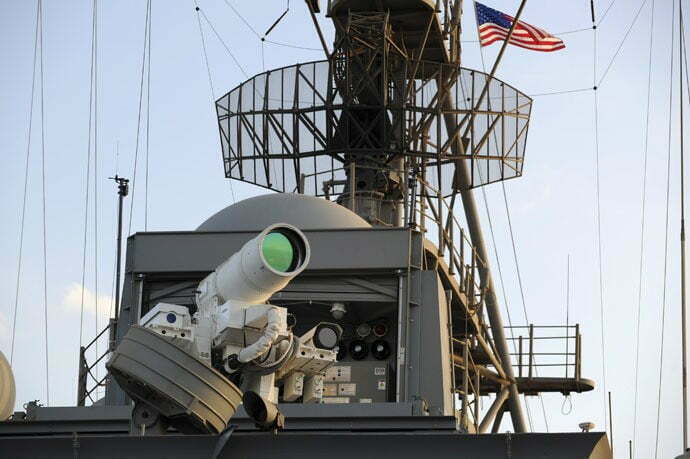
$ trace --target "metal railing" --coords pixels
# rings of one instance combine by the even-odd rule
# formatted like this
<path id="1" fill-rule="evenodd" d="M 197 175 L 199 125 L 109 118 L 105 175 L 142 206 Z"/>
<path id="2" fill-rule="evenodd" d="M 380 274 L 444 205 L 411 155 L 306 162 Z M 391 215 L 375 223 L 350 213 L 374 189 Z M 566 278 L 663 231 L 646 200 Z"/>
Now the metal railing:
<path id="1" fill-rule="evenodd" d="M 451 354 L 453 367 L 463 369 L 462 376 L 461 387 L 455 387 L 454 391 L 457 394 L 461 396 L 461 405 L 460 422 L 463 427 L 469 427 L 470 418 L 476 432 L 478 431 L 480 419 L 480 375 L 478 371 L 471 372 L 476 366 L 471 350 L 473 345 L 471 339 L 463 339 L 451 338 L 453 345 L 453 351 Z M 455 352 L 456 345 L 461 348 L 460 355 Z M 475 377 L 471 378 L 472 372 Z M 455 386 L 455 380 L 452 384 Z"/>
<path id="2" fill-rule="evenodd" d="M 107 331 L 111 330 L 113 323 L 112 321 L 94 338 L 86 345 L 80 347 L 79 360 L 79 372 L 77 390 L 77 406 L 85 406 L 88 398 L 92 404 L 96 402 L 92 396 L 97 394 L 97 389 L 104 386 L 108 376 L 107 372 L 101 379 L 92 371 L 111 353 L 111 346 L 108 346 L 105 351 L 99 356 L 96 359 L 93 363 L 89 364 L 86 357 L 87 351 L 94 346 L 97 342 Z M 89 386 L 89 381 L 92 381 L 93 386 Z"/>
<path id="3" fill-rule="evenodd" d="M 512 332 L 508 340 L 515 343 L 516 352 L 510 353 L 513 360 L 513 366 L 517 369 L 518 377 L 534 378 L 539 368 L 547 373 L 538 376 L 560 376 L 564 374 L 565 378 L 572 378 L 578 381 L 581 377 L 581 337 L 578 324 L 570 325 L 534 326 L 530 324 L 522 326 L 504 327 Z M 563 334 L 559 334 L 558 330 L 564 330 Z M 521 334 L 515 337 L 516 331 Z"/>

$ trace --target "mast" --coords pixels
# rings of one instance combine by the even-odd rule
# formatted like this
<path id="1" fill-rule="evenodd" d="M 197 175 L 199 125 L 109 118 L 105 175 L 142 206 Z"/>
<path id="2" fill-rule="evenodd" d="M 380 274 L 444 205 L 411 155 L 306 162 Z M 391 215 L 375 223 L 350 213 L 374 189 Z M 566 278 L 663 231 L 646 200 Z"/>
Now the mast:
<path id="1" fill-rule="evenodd" d="M 318 2 L 305 0 L 326 56 L 324 60 L 292 65 L 267 71 L 240 84 L 215 101 L 226 177 L 283 193 L 299 193 L 324 198 L 348 208 L 373 226 L 385 228 L 406 228 L 424 237 L 423 264 L 408 265 L 405 277 L 418 270 L 441 272 L 453 294 L 449 301 L 457 319 L 449 323 L 450 342 L 443 358 L 453 370 L 446 394 L 460 394 L 463 404 L 461 428 L 477 433 L 499 424 L 502 413 L 509 410 L 516 433 L 527 430 L 518 390 L 528 393 L 553 392 L 553 379 L 532 377 L 533 357 L 530 349 L 528 377 L 513 369 L 499 303 L 488 264 L 489 259 L 473 189 L 522 176 L 527 132 L 533 99 L 494 76 L 509 41 L 507 36 L 490 73 L 461 67 L 461 28 L 462 0 L 381 0 L 373 3 L 356 0 L 331 0 L 326 15 L 334 21 L 335 37 L 331 52 L 327 48 L 316 17 Z M 398 297 L 400 326 L 397 344 L 397 402 L 416 400 L 416 388 L 407 383 L 411 366 L 407 315 L 413 303 L 403 289 Z M 593 382 L 579 377 L 579 353 L 574 377 L 558 378 L 558 392 L 592 390 Z M 501 394 L 484 420 L 478 418 L 479 397 L 490 393 Z M 527 0 L 522 0 L 512 24 L 517 24 Z M 467 413 L 473 403 L 476 409 L 470 424 Z M 457 220 L 462 213 L 467 225 Z"/>
<path id="2" fill-rule="evenodd" d="M 686 301 L 685 232 L 684 177 L 684 135 L 683 125 L 684 121 L 683 116 L 683 67 L 684 45 L 684 37 L 682 9 L 682 1 L 679 1 L 679 24 L 680 36 L 679 41 L 680 91 L 679 95 L 680 115 L 680 189 L 681 211 L 681 231 L 680 235 L 681 253 L 681 316 L 682 338 L 682 389 L 683 411 L 683 452 L 687 451 L 688 445 L 687 379 L 687 350 Z"/>
<path id="3" fill-rule="evenodd" d="M 514 428 L 517 433 L 528 432 L 512 367 L 510 350 L 508 346 L 498 300 L 488 266 L 480 271 L 481 285 L 486 291 L 485 305 L 488 318 L 492 328 L 493 337 L 505 371 L 510 382 L 508 403 Z M 466 162 L 461 161 L 456 172 L 456 178 L 460 181 L 461 187 L 460 194 L 472 242 L 480 258 L 484 260 L 489 260 L 488 252 L 485 244 L 478 211 L 470 183 L 469 173 Z M 504 41 L 489 76 L 489 80 L 493 78 L 524 8 L 527 0 L 522 0 L 507 36 Z M 489 82 L 486 82 L 471 117 L 470 124 L 488 92 Z M 453 142 L 462 148 L 462 142 Z"/>
<path id="4" fill-rule="evenodd" d="M 118 222 L 117 231 L 116 270 L 115 301 L 115 314 L 114 316 L 116 323 L 119 316 L 120 294 L 122 244 L 122 227 L 123 205 L 124 198 L 128 195 L 129 188 L 128 185 L 129 180 L 119 176 L 116 174 L 112 179 L 118 184 Z"/>

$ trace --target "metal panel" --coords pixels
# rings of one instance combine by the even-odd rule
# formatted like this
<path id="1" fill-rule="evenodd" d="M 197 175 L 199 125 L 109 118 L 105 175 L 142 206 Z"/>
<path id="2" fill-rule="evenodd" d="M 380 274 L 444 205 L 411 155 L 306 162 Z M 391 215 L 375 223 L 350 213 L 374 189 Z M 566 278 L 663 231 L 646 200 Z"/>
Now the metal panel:
<path id="1" fill-rule="evenodd" d="M 156 233 L 138 233 L 130 237 L 128 243 L 127 272 L 152 273 L 177 272 L 208 272 L 213 270 L 228 257 L 241 248 L 243 244 L 258 234 L 253 232 L 225 232 L 211 233 L 189 232 L 158 232 Z M 312 254 L 308 271 L 365 270 L 388 270 L 407 267 L 410 236 L 410 230 L 397 228 L 385 229 L 365 229 L 304 231 L 310 243 Z M 419 233 L 413 232 L 412 238 L 420 238 Z M 419 264 L 419 259 L 415 259 L 415 264 Z"/>
<path id="2" fill-rule="evenodd" d="M 584 459 L 607 459 L 612 457 L 605 433 L 519 434 L 466 435 L 454 433 L 430 431 L 426 432 L 375 432 L 369 433 L 323 432 L 319 433 L 285 432 L 275 435 L 268 433 L 233 433 L 219 455 L 219 459 L 241 458 L 264 459 L 303 459 L 307 457 L 326 457 L 330 459 L 351 459 L 354 455 L 361 459 L 386 456 L 400 459 L 426 457 L 432 452 L 435 458 L 463 458 L 503 459 L 507 457 L 515 459 Z M 39 459 L 44 457 L 54 459 L 94 458 L 105 459 L 159 459 L 211 458 L 218 440 L 217 436 L 163 436 L 141 437 L 99 435 L 89 436 L 66 435 L 54 437 L 0 437 L 0 457 L 11 457 L 15 459 Z"/>
<path id="3" fill-rule="evenodd" d="M 409 348 L 417 351 L 410 354 L 408 364 L 409 382 L 408 399 L 422 399 L 427 402 L 431 415 L 453 415 L 453 410 L 450 359 L 448 349 L 447 310 L 445 295 L 436 271 L 422 271 L 413 274 L 413 285 L 420 285 L 420 304 L 410 308 L 410 339 Z"/>

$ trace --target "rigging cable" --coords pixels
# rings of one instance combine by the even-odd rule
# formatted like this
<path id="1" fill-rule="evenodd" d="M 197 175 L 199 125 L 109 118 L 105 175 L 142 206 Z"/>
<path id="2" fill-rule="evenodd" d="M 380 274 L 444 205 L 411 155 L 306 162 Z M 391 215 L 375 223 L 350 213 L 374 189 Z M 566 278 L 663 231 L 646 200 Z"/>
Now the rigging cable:
<path id="1" fill-rule="evenodd" d="M 89 97 L 89 111 L 88 126 L 87 149 L 86 177 L 85 196 L 85 206 L 83 246 L 82 259 L 82 271 L 80 299 L 80 332 L 79 336 L 80 348 L 83 342 L 84 305 L 85 295 L 87 244 L 90 188 L 91 154 L 91 147 L 94 107 L 93 103 L 94 87 L 95 58 L 96 40 L 96 0 L 92 1 L 92 29 L 91 52 L 90 82 Z"/>
<path id="2" fill-rule="evenodd" d="M 198 10 L 201 14 L 217 38 L 221 43 L 225 49 L 228 54 L 229 55 L 246 78 L 250 78 L 248 74 L 238 60 L 234 55 L 226 43 L 220 35 L 203 10 L 201 10 L 197 5 Z"/>
<path id="3" fill-rule="evenodd" d="M 588 91 L 592 90 L 592 86 L 584 88 L 569 90 L 556 91 L 550 92 L 546 92 L 533 94 L 529 94 L 529 97 L 537 97 L 544 96 L 559 95 L 573 93 Z"/>
<path id="4" fill-rule="evenodd" d="M 684 157 L 684 119 L 683 96 L 683 81 L 684 31 L 684 23 L 683 18 L 682 3 L 679 1 L 679 113 L 680 135 L 680 193 L 681 215 L 680 223 L 681 275 L 681 316 L 682 338 L 682 385 L 683 417 L 682 421 L 683 431 L 683 452 L 687 451 L 687 435 L 688 431 L 687 416 L 687 338 L 686 295 L 686 274 L 685 233 L 685 198 L 684 194 L 685 188 Z"/>
<path id="5" fill-rule="evenodd" d="M 647 2 L 647 0 L 643 0 L 625 34 L 618 46 L 616 51 L 609 62 L 604 73 L 598 82 L 598 84 L 596 81 L 594 86 L 583 88 L 568 90 L 547 91 L 540 93 L 530 94 L 529 97 L 534 97 L 567 94 L 594 90 L 602 85 L 605 78 L 608 74 L 629 36 L 631 31 L 638 19 L 643 8 Z M 588 30 L 595 30 L 602 23 L 604 18 L 614 2 L 615 0 L 609 6 L 601 20 L 597 23 L 593 20 L 593 24 L 590 28 L 574 30 L 575 31 L 555 34 L 558 35 L 563 35 L 567 33 L 573 33 Z M 479 42 L 475 40 L 474 42 Z"/>
<path id="6" fill-rule="evenodd" d="M 517 254 L 516 245 L 508 201 L 505 185 L 505 181 L 501 181 L 503 195 L 511 242 L 513 255 L 518 281 L 526 324 L 529 324 L 529 320 L 528 315 L 522 279 Z M 543 398 L 541 393 L 539 393 L 539 397 L 547 432 L 549 432 L 548 418 Z M 538 377 L 538 369 L 535 361 L 535 372 Z M 534 361 L 534 356 L 532 356 L 532 360 Z"/>
<path id="7" fill-rule="evenodd" d="M 44 56 L 43 21 L 42 0 L 39 0 L 38 4 L 39 18 L 39 29 L 40 51 L 39 59 L 40 63 L 40 93 L 41 133 L 41 164 L 42 186 L 42 216 L 43 238 L 43 288 L 44 338 L 45 350 L 44 348 L 46 387 L 46 406 L 50 405 L 49 367 L 48 356 L 48 322 L 47 277 L 47 242 L 46 219 L 46 190 L 45 167 L 45 125 L 44 102 Z"/>
<path id="8" fill-rule="evenodd" d="M 15 292 L 15 298 L 13 311 L 12 328 L 10 351 L 10 365 L 12 365 L 14 352 L 14 348 L 16 333 L 16 323 L 18 307 L 18 303 L 23 252 L 26 206 L 27 202 L 30 154 L 30 150 L 32 134 L 34 101 L 38 45 L 38 34 L 40 14 L 37 9 L 35 32 L 34 37 L 34 46 L 33 67 L 31 93 L 29 112 L 29 117 L 26 152 L 22 207 L 20 219 L 20 231 L 17 272 Z"/>
<path id="9" fill-rule="evenodd" d="M 570 284 L 571 277 L 570 264 L 570 253 L 567 257 L 566 284 L 566 304 L 565 317 L 566 321 L 565 332 L 565 343 L 566 347 L 565 354 L 565 359 L 566 363 L 565 367 L 566 373 L 565 377 L 568 378 L 569 356 L 569 320 L 570 292 L 571 291 Z M 564 398 L 561 408 L 561 413 L 564 415 L 569 415 L 572 411 L 572 400 L 569 393 Z M 577 378 L 577 376 L 574 371 L 574 377 Z M 575 349 L 575 353 L 577 354 L 577 349 Z M 576 335 L 574 339 L 577 339 Z M 566 404 L 568 407 L 566 410 Z"/>
<path id="10" fill-rule="evenodd" d="M 604 23 L 603 22 L 614 4 L 615 4 L 616 0 L 612 0 L 604 12 L 598 24 Z M 594 21 L 595 20 L 591 21 L 594 22 Z"/>
<path id="11" fill-rule="evenodd" d="M 505 287 L 500 260 L 498 252 L 493 223 L 488 203 L 488 199 L 486 191 L 486 187 L 480 187 L 482 194 L 483 200 L 491 237 L 494 256 L 496 263 L 506 314 L 508 319 L 512 345 L 514 353 L 517 355 L 518 351 L 514 334 L 514 328 L 508 302 L 508 298 Z M 531 410 L 527 398 L 523 394 L 523 399 L 526 409 L 530 431 L 534 431 Z M 463 99 L 466 99 L 467 94 L 464 86 L 461 81 L 460 87 L 463 95 Z M 482 58 L 482 63 L 484 69 L 485 67 L 482 51 L 480 47 L 480 54 Z M 483 182 L 481 167 L 478 171 L 480 179 Z M 490 261 L 486 260 L 487 268 Z M 467 320 L 466 325 L 467 328 Z"/>
<path id="12" fill-rule="evenodd" d="M 289 11 L 289 0 L 287 0 L 286 10 L 277 18 L 267 30 L 261 38 L 262 42 L 270 33 L 282 20 L 287 14 Z"/>
<path id="13" fill-rule="evenodd" d="M 212 102 L 215 101 L 215 91 L 213 85 L 210 68 L 206 47 L 206 43 L 205 38 L 201 24 L 200 15 L 200 9 L 196 1 L 194 0 L 196 15 L 201 39 L 202 47 L 204 62 L 205 63 L 208 77 L 211 94 L 211 98 Z"/>
<path id="14" fill-rule="evenodd" d="M 496 259 L 497 267 L 498 272 L 508 320 L 510 328 L 511 338 L 515 354 L 518 352 L 516 348 L 513 324 L 508 303 L 508 299 L 503 278 L 494 232 L 488 205 L 488 199 L 487 199 L 485 187 L 481 187 L 484 200 L 485 208 L 489 225 L 492 241 L 494 251 L 494 255 Z M 534 431 L 531 409 L 529 403 L 529 399 L 523 395 L 523 398 L 528 416 L 528 419 L 530 427 L 530 431 Z"/>
<path id="15" fill-rule="evenodd" d="M 111 287 L 109 313 L 109 317 L 115 317 L 115 291 L 117 275 L 118 265 L 117 260 L 117 256 L 115 256 L 113 273 Z M 114 158 L 115 160 L 114 176 L 119 176 L 119 141 L 116 141 Z M 114 221 L 117 221 L 118 217 L 118 206 L 116 203 L 115 208 L 114 217 Z"/>
<path id="16" fill-rule="evenodd" d="M 598 104 L 597 79 L 597 53 L 598 49 L 597 42 L 597 29 L 593 26 L 593 77 L 594 99 L 594 126 L 595 130 L 594 141 L 595 171 L 594 169 L 595 181 L 595 190 L 596 206 L 595 210 L 596 232 L 596 241 L 598 265 L 598 273 L 600 316 L 601 350 L 602 362 L 602 393 L 604 400 L 604 425 L 606 430 L 608 424 L 608 417 L 606 397 L 606 353 L 604 300 L 602 247 L 601 226 L 600 173 L 599 148 L 599 127 Z"/>
<path id="17" fill-rule="evenodd" d="M 152 16 L 152 2 L 149 0 L 149 18 L 148 23 L 149 33 L 147 43 L 147 88 L 146 92 L 147 96 L 146 109 L 146 135 L 145 158 L 145 183 L 144 216 L 144 231 L 148 231 L 148 203 L 149 181 L 149 161 L 150 117 L 150 94 L 151 50 Z"/>
<path id="18" fill-rule="evenodd" d="M 261 38 L 260 34 L 254 29 L 251 25 L 239 12 L 228 0 L 224 0 L 224 3 L 233 10 L 233 11 L 239 18 L 252 32 L 257 38 Z"/>
<path id="19" fill-rule="evenodd" d="M 270 33 L 277 23 L 281 21 L 289 9 L 289 0 L 288 2 L 286 11 L 279 17 L 262 37 L 241 14 L 238 10 L 231 5 L 227 0 L 224 1 L 250 30 L 253 34 L 263 42 L 279 46 L 295 49 L 314 51 L 323 53 L 323 48 L 317 48 L 304 46 L 267 39 L 267 35 Z"/>
<path id="20" fill-rule="evenodd" d="M 480 187 L 482 192 L 484 206 L 489 226 L 493 249 L 495 259 L 502 293 L 510 329 L 512 346 L 514 353 L 518 352 L 515 342 L 514 329 L 509 307 L 508 302 L 508 297 L 505 288 L 500 260 L 498 253 L 494 230 L 485 187 Z M 528 422 L 530 427 L 530 431 L 534 431 L 531 412 L 527 397 L 523 396 L 523 401 L 524 401 L 528 417 Z M 481 172 L 479 170 L 480 180 L 484 180 L 481 176 Z"/>
<path id="21" fill-rule="evenodd" d="M 142 107 L 144 84 L 145 67 L 147 54 L 146 52 L 150 25 L 150 12 L 151 0 L 147 1 L 145 24 L 144 41 L 142 55 L 139 95 L 137 124 L 136 141 L 132 179 L 129 216 L 128 229 L 128 234 L 131 234 L 135 196 L 137 169 L 141 127 Z"/>
<path id="22" fill-rule="evenodd" d="M 98 336 L 99 330 L 98 326 L 99 310 L 99 292 L 98 281 L 99 273 L 98 268 L 99 264 L 98 257 L 98 233 L 98 164 L 98 83 L 98 31 L 97 27 L 98 9 L 98 1 L 94 1 L 94 19 L 96 26 L 94 30 L 94 40 L 95 44 L 94 51 L 94 78 L 93 82 L 94 86 L 94 108 L 93 117 L 94 121 L 93 128 L 94 135 L 93 140 L 93 153 L 94 175 L 93 185 L 94 187 L 94 197 L 93 201 L 94 209 L 94 289 L 95 315 L 95 336 Z M 98 339 L 94 342 L 95 359 L 99 358 L 98 347 Z M 99 377 L 99 366 L 96 366 L 95 371 L 97 381 Z"/>
<path id="23" fill-rule="evenodd" d="M 646 4 L 648 0 L 643 0 L 634 17 L 632 22 L 628 28 L 616 51 L 610 61 L 604 72 L 598 82 L 594 81 L 596 86 L 600 86 L 607 75 L 613 64 L 620 52 L 629 35 L 637 21 L 643 8 Z M 596 28 L 594 28 L 594 29 L 596 34 Z M 603 21 L 603 17 L 601 22 Z"/>
<path id="24" fill-rule="evenodd" d="M 203 56 L 203 60 L 206 67 L 209 84 L 211 99 L 211 104 L 214 105 L 215 103 L 215 91 L 213 85 L 209 61 L 207 52 L 205 36 L 203 30 L 201 23 L 200 14 L 203 14 L 200 9 L 196 0 L 194 0 L 197 22 L 200 34 Z M 234 204 L 236 200 L 232 179 L 228 180 L 230 189 L 233 202 Z"/>
<path id="25" fill-rule="evenodd" d="M 642 185 L 640 239 L 640 251 L 638 281 L 638 298 L 636 325 L 635 363 L 634 368 L 635 370 L 633 424 L 633 440 L 635 447 L 635 453 L 637 453 L 637 439 L 636 435 L 637 429 L 638 396 L 639 368 L 640 329 L 641 319 L 642 287 L 644 252 L 644 239 L 646 215 L 647 166 L 648 164 L 648 152 L 650 117 L 651 95 L 652 67 L 653 45 L 654 19 L 655 0 L 652 0 L 651 4 L 650 25 L 649 50 L 648 59 L 648 76 L 646 110 L 644 139 L 643 156 L 643 168 Z"/>
<path id="26" fill-rule="evenodd" d="M 662 295 L 661 330 L 659 377 L 657 407 L 655 442 L 655 459 L 658 457 L 661 404 L 663 368 L 665 323 L 666 314 L 667 286 L 668 254 L 668 239 L 670 196 L 671 139 L 673 103 L 673 81 L 674 59 L 673 45 L 675 42 L 675 10 L 676 4 L 674 0 L 672 9 L 671 60 L 670 71 L 669 75 L 670 81 L 669 97 L 668 130 L 667 174 L 666 179 L 666 210 L 665 229 L 664 252 L 663 286 Z"/>
<path id="27" fill-rule="evenodd" d="M 264 40 L 267 44 L 268 43 L 289 48 L 304 50 L 312 51 L 316 51 L 322 53 L 323 53 L 323 49 L 321 48 L 316 48 L 297 45 L 271 40 L 266 39 Z"/>
<path id="28" fill-rule="evenodd" d="M 517 355 L 518 351 L 514 334 L 514 328 L 508 302 L 508 298 L 505 287 L 500 260 L 498 252 L 494 229 L 488 203 L 488 199 L 485 187 L 481 187 L 483 200 L 491 237 L 493 250 L 498 272 L 506 312 L 509 324 L 512 344 L 514 353 Z M 523 393 L 523 400 L 527 416 L 530 431 L 534 432 L 534 427 L 533 420 L 528 398 Z M 485 70 L 484 56 L 480 46 L 480 55 L 482 59 L 482 65 Z M 463 93 L 463 98 L 467 97 L 464 87 L 461 82 L 461 89 Z M 483 182 L 481 167 L 478 171 L 480 178 Z M 490 104 L 490 100 L 487 102 Z M 485 262 L 488 264 L 488 260 Z"/>

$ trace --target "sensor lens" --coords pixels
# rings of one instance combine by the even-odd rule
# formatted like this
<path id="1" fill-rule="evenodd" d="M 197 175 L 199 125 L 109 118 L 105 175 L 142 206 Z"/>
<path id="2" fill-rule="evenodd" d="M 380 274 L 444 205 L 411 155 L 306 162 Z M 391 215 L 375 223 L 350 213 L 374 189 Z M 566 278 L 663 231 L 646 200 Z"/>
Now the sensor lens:
<path id="1" fill-rule="evenodd" d="M 295 250 L 290 240 L 285 235 L 278 232 L 271 232 L 265 236 L 262 245 L 262 253 L 268 265 L 275 270 L 281 272 L 287 272 L 291 269 L 295 255 Z"/>
<path id="2" fill-rule="evenodd" d="M 331 349 L 335 348 L 338 343 L 339 336 L 335 328 L 324 326 L 317 329 L 316 333 L 316 337 L 318 342 L 316 347 L 327 349 Z"/>
<path id="3" fill-rule="evenodd" d="M 366 357 L 368 353 L 368 349 L 367 345 L 364 341 L 360 340 L 356 340 L 351 342 L 349 348 L 350 354 L 354 360 L 362 360 Z"/>

